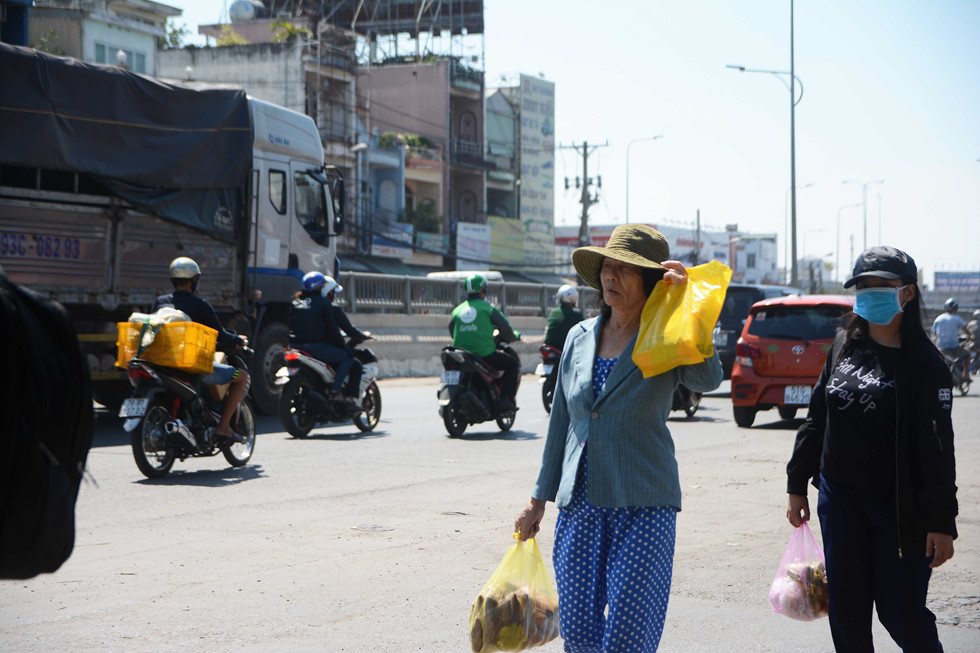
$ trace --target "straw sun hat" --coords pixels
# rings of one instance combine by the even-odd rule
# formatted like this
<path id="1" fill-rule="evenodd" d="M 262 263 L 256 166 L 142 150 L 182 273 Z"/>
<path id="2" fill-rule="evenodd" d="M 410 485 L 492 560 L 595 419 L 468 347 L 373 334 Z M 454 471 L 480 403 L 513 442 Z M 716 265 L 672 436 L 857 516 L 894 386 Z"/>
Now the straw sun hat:
<path id="1" fill-rule="evenodd" d="M 669 258 L 669 246 L 665 237 L 657 230 L 647 225 L 637 224 L 618 225 L 613 231 L 605 247 L 590 246 L 574 249 L 572 256 L 572 262 L 577 272 L 584 282 L 596 289 L 600 289 L 600 267 L 604 258 L 609 258 L 644 268 L 661 270 L 665 269 L 661 263 Z"/>

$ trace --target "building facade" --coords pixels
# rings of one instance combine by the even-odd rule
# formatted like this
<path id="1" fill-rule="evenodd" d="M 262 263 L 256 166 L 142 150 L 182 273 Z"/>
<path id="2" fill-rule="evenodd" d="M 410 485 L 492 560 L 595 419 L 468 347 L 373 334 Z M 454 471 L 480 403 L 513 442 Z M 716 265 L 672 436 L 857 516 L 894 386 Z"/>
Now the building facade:
<path id="1" fill-rule="evenodd" d="M 149 0 L 37 0 L 28 13 L 28 44 L 53 54 L 72 57 L 90 63 L 121 65 L 136 73 L 155 75 L 157 71 L 157 39 L 166 37 L 166 20 L 182 15 L 181 9 Z"/>

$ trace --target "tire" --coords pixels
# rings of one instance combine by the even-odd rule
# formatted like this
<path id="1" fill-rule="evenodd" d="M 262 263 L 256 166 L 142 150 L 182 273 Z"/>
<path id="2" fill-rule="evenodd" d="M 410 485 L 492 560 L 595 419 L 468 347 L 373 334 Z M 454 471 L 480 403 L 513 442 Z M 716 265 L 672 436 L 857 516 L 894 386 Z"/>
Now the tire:
<path id="1" fill-rule="evenodd" d="M 374 429 L 378 423 L 380 419 L 382 403 L 379 389 L 376 383 L 372 381 L 366 389 L 361 404 L 363 411 L 356 414 L 353 419 L 355 425 L 361 432 L 368 432 Z"/>
<path id="2" fill-rule="evenodd" d="M 691 400 L 689 404 L 684 407 L 684 411 L 688 418 L 693 417 L 697 411 L 699 407 L 702 396 L 702 394 L 695 392 L 691 392 Z"/>
<path id="3" fill-rule="evenodd" d="M 233 467 L 240 467 L 245 465 L 250 459 L 254 451 L 256 439 L 256 431 L 254 413 L 248 400 L 242 402 L 238 413 L 235 431 L 245 438 L 246 443 L 233 443 L 223 448 L 222 452 L 227 462 Z"/>
<path id="4" fill-rule="evenodd" d="M 280 323 L 273 323 L 264 328 L 257 339 L 250 371 L 251 379 L 251 395 L 257 409 L 260 413 L 268 415 L 275 415 L 278 411 L 280 387 L 275 384 L 275 374 L 284 364 L 284 349 L 288 346 L 289 334 L 288 328 Z"/>
<path id="5" fill-rule="evenodd" d="M 506 432 L 510 430 L 515 422 L 516 412 L 512 412 L 505 415 L 503 415 L 496 417 L 496 422 L 501 432 Z"/>
<path id="6" fill-rule="evenodd" d="M 735 421 L 738 426 L 743 428 L 747 428 L 751 427 L 754 421 L 757 410 L 755 407 L 739 406 L 733 406 L 733 412 Z"/>
<path id="7" fill-rule="evenodd" d="M 134 459 L 139 470 L 145 477 L 152 479 L 161 478 L 167 475 L 172 467 L 175 457 L 174 448 L 163 429 L 163 425 L 170 420 L 170 412 L 163 404 L 162 400 L 153 400 L 148 407 L 146 413 L 136 429 L 131 433 L 131 443 Z"/>
<path id="8" fill-rule="evenodd" d="M 443 408 L 443 418 L 444 424 L 449 435 L 449 437 L 454 438 L 462 436 L 465 431 L 468 423 L 458 415 L 452 403 Z"/>
<path id="9" fill-rule="evenodd" d="M 795 406 L 778 406 L 778 412 L 780 417 L 785 420 L 790 420 L 795 418 L 798 408 Z"/>
<path id="10" fill-rule="evenodd" d="M 554 395 L 555 383 L 549 378 L 547 378 L 542 386 L 542 397 L 543 405 L 547 413 L 550 414 Z"/>
<path id="11" fill-rule="evenodd" d="M 278 404 L 278 410 L 280 421 L 284 429 L 292 436 L 298 438 L 305 438 L 315 425 L 316 413 L 315 409 L 309 402 L 307 398 L 312 387 L 300 376 L 289 381 L 282 389 Z"/>

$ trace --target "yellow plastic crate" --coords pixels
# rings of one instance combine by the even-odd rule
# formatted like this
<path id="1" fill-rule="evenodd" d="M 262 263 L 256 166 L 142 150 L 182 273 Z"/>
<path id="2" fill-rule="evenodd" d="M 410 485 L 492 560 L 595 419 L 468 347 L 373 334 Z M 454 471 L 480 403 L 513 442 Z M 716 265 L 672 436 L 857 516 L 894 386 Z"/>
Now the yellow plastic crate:
<path id="1" fill-rule="evenodd" d="M 208 374 L 212 372 L 217 336 L 217 331 L 204 325 L 193 322 L 172 322 L 162 325 L 153 342 L 143 351 L 141 358 L 160 365 L 179 369 L 193 374 Z M 116 366 L 125 368 L 129 360 L 135 357 L 139 347 L 139 339 L 142 328 L 142 323 L 126 322 L 118 322 L 117 357 Z"/>

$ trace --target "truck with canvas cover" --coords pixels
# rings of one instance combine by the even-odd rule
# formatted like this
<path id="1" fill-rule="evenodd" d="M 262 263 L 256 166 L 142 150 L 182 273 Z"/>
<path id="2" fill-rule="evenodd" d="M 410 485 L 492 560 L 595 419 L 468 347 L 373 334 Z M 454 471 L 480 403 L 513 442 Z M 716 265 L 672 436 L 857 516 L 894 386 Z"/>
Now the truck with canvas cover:
<path id="1" fill-rule="evenodd" d="M 92 374 L 94 398 L 112 408 L 130 391 L 123 372 L 116 368 L 116 324 L 135 312 L 146 312 L 157 296 L 171 291 L 167 267 L 174 257 L 187 256 L 197 261 L 203 271 L 199 294 L 213 304 L 225 326 L 248 336 L 255 351 L 251 367 L 253 400 L 263 412 L 275 412 L 278 397 L 274 379 L 288 341 L 289 305 L 305 271 L 337 274 L 336 238 L 343 230 L 344 185 L 339 170 L 325 166 L 322 142 L 311 117 L 246 96 L 242 90 L 196 89 L 166 83 L 112 66 L 89 64 L 0 43 L 0 265 L 11 280 L 64 304 L 74 321 Z"/>

